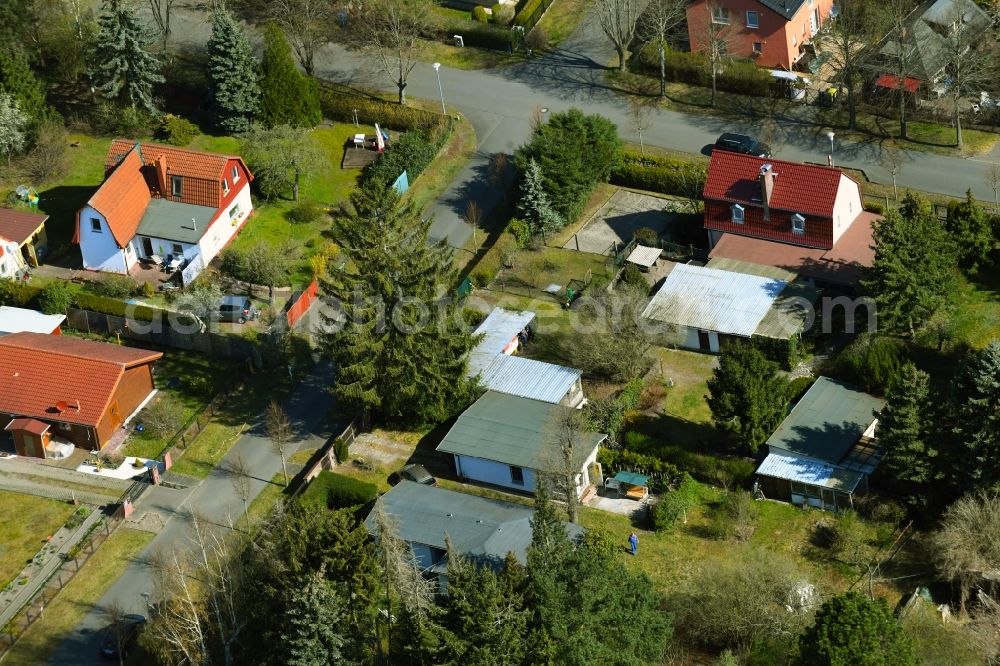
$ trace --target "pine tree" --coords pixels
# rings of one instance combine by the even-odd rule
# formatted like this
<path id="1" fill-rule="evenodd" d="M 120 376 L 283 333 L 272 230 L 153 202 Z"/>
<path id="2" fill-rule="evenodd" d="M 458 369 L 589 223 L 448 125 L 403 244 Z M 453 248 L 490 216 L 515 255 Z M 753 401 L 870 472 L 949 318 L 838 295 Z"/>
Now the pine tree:
<path id="1" fill-rule="evenodd" d="M 332 322 L 343 329 L 328 337 L 328 349 L 339 367 L 334 392 L 343 407 L 356 410 L 369 409 L 383 421 L 403 424 L 438 423 L 458 411 L 471 399 L 472 384 L 465 376 L 466 358 L 474 342 L 457 312 L 457 306 L 447 293 L 456 281 L 451 250 L 443 241 L 432 245 L 427 242 L 431 219 L 422 220 L 412 206 L 401 202 L 397 191 L 375 178 L 352 193 L 350 210 L 334 222 L 333 237 L 348 259 L 350 268 L 337 272 L 325 285 L 327 292 L 337 298 L 346 318 Z"/>
<path id="2" fill-rule="evenodd" d="M 863 287 L 875 299 L 880 327 L 887 331 L 915 333 L 916 328 L 929 319 L 942 303 L 954 284 L 954 270 L 957 258 L 954 244 L 927 204 L 908 192 L 900 211 L 891 211 L 872 229 L 875 252 L 873 264 L 862 283 Z"/>
<path id="3" fill-rule="evenodd" d="M 929 375 L 918 369 L 911 363 L 906 363 L 888 386 L 885 406 L 878 415 L 877 439 L 886 456 L 881 463 L 882 470 L 898 483 L 909 504 L 914 505 L 926 505 L 930 489 L 929 483 L 937 478 L 938 452 L 935 443 L 936 438 L 931 431 L 932 407 L 929 391 Z"/>
<path id="4" fill-rule="evenodd" d="M 993 340 L 985 349 L 972 353 L 959 369 L 952 383 L 953 434 L 959 451 L 952 457 L 955 467 L 952 475 L 956 482 L 956 489 L 964 493 L 972 489 L 986 489 L 1000 483 L 1000 341 Z"/>
<path id="5" fill-rule="evenodd" d="M 164 81 L 159 59 L 145 49 L 153 39 L 153 34 L 140 20 L 132 0 L 106 0 L 99 20 L 100 30 L 96 42 L 94 57 L 95 67 L 92 72 L 92 78 L 99 93 L 103 96 L 135 109 L 140 107 L 154 114 L 156 110 L 152 95 L 153 86 Z"/>
<path id="6" fill-rule="evenodd" d="M 767 439 L 783 418 L 788 399 L 786 382 L 777 374 L 778 368 L 775 363 L 765 358 L 759 350 L 750 344 L 733 343 L 724 346 L 719 358 L 719 364 L 708 383 L 709 395 L 707 400 L 716 426 L 733 432 L 754 452 Z"/>
<path id="7" fill-rule="evenodd" d="M 289 125 L 297 127 L 313 127 L 322 120 L 318 88 L 314 80 L 300 73 L 296 66 L 291 47 L 282 31 L 273 21 L 265 27 L 265 43 L 260 82 L 260 117 L 268 126 Z"/>
<path id="8" fill-rule="evenodd" d="M 563 226 L 563 221 L 552 207 L 544 189 L 541 168 L 536 159 L 530 158 L 521 185 L 521 196 L 517 205 L 518 211 L 528 223 L 533 235 L 545 236 L 557 230 Z"/>
<path id="9" fill-rule="evenodd" d="M 44 87 L 35 75 L 30 66 L 23 50 L 13 45 L 8 45 L 0 50 L 0 91 L 10 94 L 16 101 L 20 109 L 30 120 L 33 125 L 37 125 L 44 117 L 47 111 Z"/>
<path id="10" fill-rule="evenodd" d="M 261 92 L 259 84 L 258 63 L 245 33 L 231 14 L 226 9 L 219 9 L 214 15 L 211 39 L 208 43 L 208 71 L 212 87 L 211 93 L 216 117 L 216 124 L 227 133 L 236 134 L 246 131 L 259 107 Z"/>
<path id="11" fill-rule="evenodd" d="M 342 602 L 329 583 L 324 580 L 323 568 L 309 577 L 303 587 L 292 594 L 289 605 L 285 613 L 283 643 L 285 650 L 284 663 L 290 666 L 313 666 L 317 664 L 340 664 L 347 666 L 351 663 L 342 656 L 342 647 L 346 641 L 344 636 L 339 630 L 346 619 L 342 610 Z"/>
<path id="12" fill-rule="evenodd" d="M 555 570 L 573 546 L 567 534 L 563 519 L 551 498 L 551 489 L 548 483 L 543 481 L 537 484 L 534 504 L 535 510 L 531 519 L 532 541 L 527 554 L 529 576 L 534 580 L 546 577 L 548 572 Z"/>

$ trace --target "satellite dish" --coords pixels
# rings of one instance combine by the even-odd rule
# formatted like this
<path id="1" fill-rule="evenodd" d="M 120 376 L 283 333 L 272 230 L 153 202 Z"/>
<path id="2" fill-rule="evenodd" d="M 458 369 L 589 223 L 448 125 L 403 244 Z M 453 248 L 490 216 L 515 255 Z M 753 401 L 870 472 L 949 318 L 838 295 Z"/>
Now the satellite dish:
<path id="1" fill-rule="evenodd" d="M 62 412 L 66 410 L 68 406 L 66 402 L 61 400 L 56 403 L 56 407 L 57 411 L 61 413 Z"/>

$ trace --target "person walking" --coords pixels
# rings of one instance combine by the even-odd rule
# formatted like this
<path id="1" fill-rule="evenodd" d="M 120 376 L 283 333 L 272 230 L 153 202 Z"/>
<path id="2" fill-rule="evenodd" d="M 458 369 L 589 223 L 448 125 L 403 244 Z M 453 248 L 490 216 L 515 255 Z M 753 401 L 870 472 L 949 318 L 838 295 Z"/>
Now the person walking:
<path id="1" fill-rule="evenodd" d="M 637 553 L 638 543 L 638 537 L 633 531 L 628 538 L 631 553 L 634 557 Z"/>

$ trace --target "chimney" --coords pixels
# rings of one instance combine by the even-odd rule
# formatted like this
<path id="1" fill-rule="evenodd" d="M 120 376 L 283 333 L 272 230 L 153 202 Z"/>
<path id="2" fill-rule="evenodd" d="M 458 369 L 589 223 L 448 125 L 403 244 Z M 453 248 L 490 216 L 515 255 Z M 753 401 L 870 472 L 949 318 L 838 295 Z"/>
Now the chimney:
<path id="1" fill-rule="evenodd" d="M 161 155 L 155 164 L 158 185 L 161 197 L 165 197 L 169 194 L 167 178 L 168 171 L 165 155 Z"/>
<path id="2" fill-rule="evenodd" d="M 774 185 L 774 181 L 777 176 L 773 170 L 772 164 L 766 163 L 760 167 L 759 178 L 761 186 L 763 211 L 763 221 L 769 222 L 769 204 Z"/>

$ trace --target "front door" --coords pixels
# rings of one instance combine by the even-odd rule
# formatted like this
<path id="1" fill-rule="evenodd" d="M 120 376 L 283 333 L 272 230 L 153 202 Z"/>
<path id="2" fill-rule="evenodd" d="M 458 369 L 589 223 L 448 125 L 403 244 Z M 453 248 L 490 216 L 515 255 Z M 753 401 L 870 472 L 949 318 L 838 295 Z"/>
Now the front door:
<path id="1" fill-rule="evenodd" d="M 698 335 L 699 349 L 703 351 L 709 351 L 711 350 L 709 333 L 707 331 L 699 330 Z"/>
<path id="2" fill-rule="evenodd" d="M 154 253 L 151 239 L 147 238 L 142 238 L 142 244 L 143 252 L 145 257 L 151 257 Z"/>

